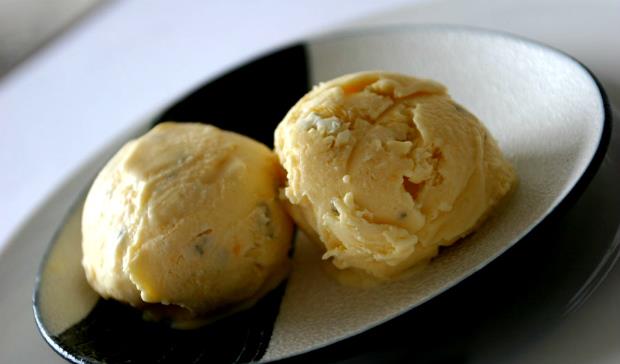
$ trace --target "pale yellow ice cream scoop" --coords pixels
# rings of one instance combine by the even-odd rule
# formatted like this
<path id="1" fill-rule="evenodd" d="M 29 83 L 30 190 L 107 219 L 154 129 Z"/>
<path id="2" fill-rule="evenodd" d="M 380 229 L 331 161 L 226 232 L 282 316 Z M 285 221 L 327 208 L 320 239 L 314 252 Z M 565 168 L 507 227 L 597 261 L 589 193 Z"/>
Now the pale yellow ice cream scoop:
<path id="1" fill-rule="evenodd" d="M 440 246 L 450 245 L 476 228 L 503 196 L 510 190 L 516 179 L 514 170 L 501 153 L 496 142 L 477 118 L 452 100 L 441 84 L 393 73 L 379 72 L 364 72 L 340 77 L 317 86 L 300 100 L 288 113 L 275 131 L 275 150 L 287 173 L 288 182 L 283 192 L 295 220 L 304 230 L 325 246 L 324 259 L 330 259 L 337 268 L 361 271 L 380 279 L 391 278 L 420 262 L 428 260 L 437 254 Z"/>
<path id="2" fill-rule="evenodd" d="M 194 315 L 224 310 L 245 301 L 256 299 L 277 285 L 287 273 L 292 224 L 277 196 L 284 175 L 274 153 L 265 146 L 246 137 L 211 126 L 187 123 L 165 123 L 157 126 L 143 136 L 126 144 L 108 163 L 96 178 L 87 196 L 82 219 L 83 265 L 89 284 L 104 297 L 117 299 L 138 307 L 148 303 L 160 303 L 184 308 Z"/>

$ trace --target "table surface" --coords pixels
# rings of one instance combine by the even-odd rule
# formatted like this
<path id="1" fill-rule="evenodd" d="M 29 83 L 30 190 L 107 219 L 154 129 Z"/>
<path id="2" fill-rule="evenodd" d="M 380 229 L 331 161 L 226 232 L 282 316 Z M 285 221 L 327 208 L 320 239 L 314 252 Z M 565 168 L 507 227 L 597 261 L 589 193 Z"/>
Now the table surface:
<path id="1" fill-rule="evenodd" d="M 0 253 L 8 245 L 30 215 L 61 187 L 63 182 L 96 153 L 142 118 L 163 107 L 206 80 L 248 59 L 290 42 L 337 29 L 395 24 L 463 24 L 511 32 L 545 43 L 570 54 L 590 68 L 606 89 L 612 104 L 620 105 L 620 41 L 620 1 L 533 0 L 515 1 L 454 0 L 450 1 L 375 1 L 365 0 L 334 2 L 323 0 L 296 2 L 269 0 L 252 2 L 230 1 L 199 2 L 187 0 L 173 2 L 158 0 L 146 2 L 110 2 L 24 62 L 0 80 L 0 168 L 5 171 L 0 181 Z M 600 302 L 620 301 L 616 293 Z"/>

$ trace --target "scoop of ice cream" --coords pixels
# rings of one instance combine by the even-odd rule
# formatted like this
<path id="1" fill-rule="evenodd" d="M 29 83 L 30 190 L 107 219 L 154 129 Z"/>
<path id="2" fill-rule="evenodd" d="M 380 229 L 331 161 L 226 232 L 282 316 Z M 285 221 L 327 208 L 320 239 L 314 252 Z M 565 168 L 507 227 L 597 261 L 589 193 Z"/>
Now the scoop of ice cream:
<path id="1" fill-rule="evenodd" d="M 143 136 L 126 144 L 108 163 L 96 178 L 87 196 L 82 219 L 83 251 L 83 264 L 88 282 L 101 295 L 139 306 L 149 303 L 171 304 L 185 308 L 193 314 L 203 314 L 230 307 L 243 301 L 255 299 L 276 286 L 287 274 L 288 254 L 292 233 L 292 224 L 277 196 L 283 173 L 275 155 L 266 146 L 243 136 L 207 125 L 165 123 L 157 126 Z"/>
<path id="2" fill-rule="evenodd" d="M 515 180 L 515 173 L 484 126 L 470 113 L 451 99 L 444 86 L 435 82 L 386 72 L 365 72 L 343 76 L 319 85 L 306 95 L 290 110 L 275 132 L 275 150 L 287 173 L 288 182 L 283 194 L 290 203 L 291 214 L 303 229 L 326 247 L 323 259 L 330 259 L 337 268 L 359 270 L 381 279 L 389 278 L 437 255 L 439 247 L 449 245 L 472 231 L 511 188 Z"/>

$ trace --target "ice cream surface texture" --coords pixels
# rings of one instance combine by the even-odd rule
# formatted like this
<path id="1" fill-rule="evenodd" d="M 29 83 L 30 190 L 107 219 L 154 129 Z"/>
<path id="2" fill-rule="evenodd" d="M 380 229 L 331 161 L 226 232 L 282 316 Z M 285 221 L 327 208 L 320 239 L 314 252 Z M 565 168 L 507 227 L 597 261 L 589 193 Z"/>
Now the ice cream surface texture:
<path id="1" fill-rule="evenodd" d="M 139 307 L 147 303 L 159 303 L 183 307 L 195 315 L 213 312 L 259 297 L 277 285 L 287 273 L 288 255 L 292 234 L 292 223 L 278 199 L 278 191 L 284 176 L 275 154 L 262 144 L 243 136 L 207 125 L 187 123 L 162 123 L 143 136 L 128 143 L 110 160 L 97 177 L 88 193 L 82 218 L 83 267 L 89 284 L 105 298 L 113 298 Z"/>
<path id="2" fill-rule="evenodd" d="M 282 193 L 290 204 L 291 214 L 302 229 L 324 245 L 324 259 L 330 259 L 337 268 L 361 271 L 379 279 L 390 279 L 420 262 L 427 261 L 438 253 L 439 247 L 450 245 L 476 228 L 503 196 L 508 193 L 516 179 L 514 170 L 502 155 L 496 142 L 477 118 L 451 99 L 444 86 L 436 82 L 387 72 L 364 72 L 343 76 L 317 86 L 302 98 L 288 113 L 275 131 L 275 150 L 287 173 L 288 182 Z"/>

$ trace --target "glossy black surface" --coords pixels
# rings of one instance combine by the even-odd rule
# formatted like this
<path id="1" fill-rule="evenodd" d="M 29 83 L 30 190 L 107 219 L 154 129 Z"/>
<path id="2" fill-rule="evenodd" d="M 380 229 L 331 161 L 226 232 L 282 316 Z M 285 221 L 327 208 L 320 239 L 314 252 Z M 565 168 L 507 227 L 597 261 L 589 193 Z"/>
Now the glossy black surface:
<path id="1" fill-rule="evenodd" d="M 184 121 L 209 123 L 256 139 L 272 148 L 274 130 L 290 108 L 309 90 L 309 83 L 305 48 L 300 44 L 270 54 L 241 67 L 203 86 L 175 104 L 158 118 L 157 122 L 168 121 Z"/>
<path id="2" fill-rule="evenodd" d="M 53 338 L 56 343 L 67 351 L 72 361 L 91 363 L 240 363 L 256 361 L 263 356 L 268 345 L 274 323 L 285 287 L 285 282 L 271 292 L 251 308 L 195 330 L 175 330 L 163 323 L 156 323 L 143 320 L 141 311 L 115 301 L 100 299 L 87 317 L 58 336 Z"/>

